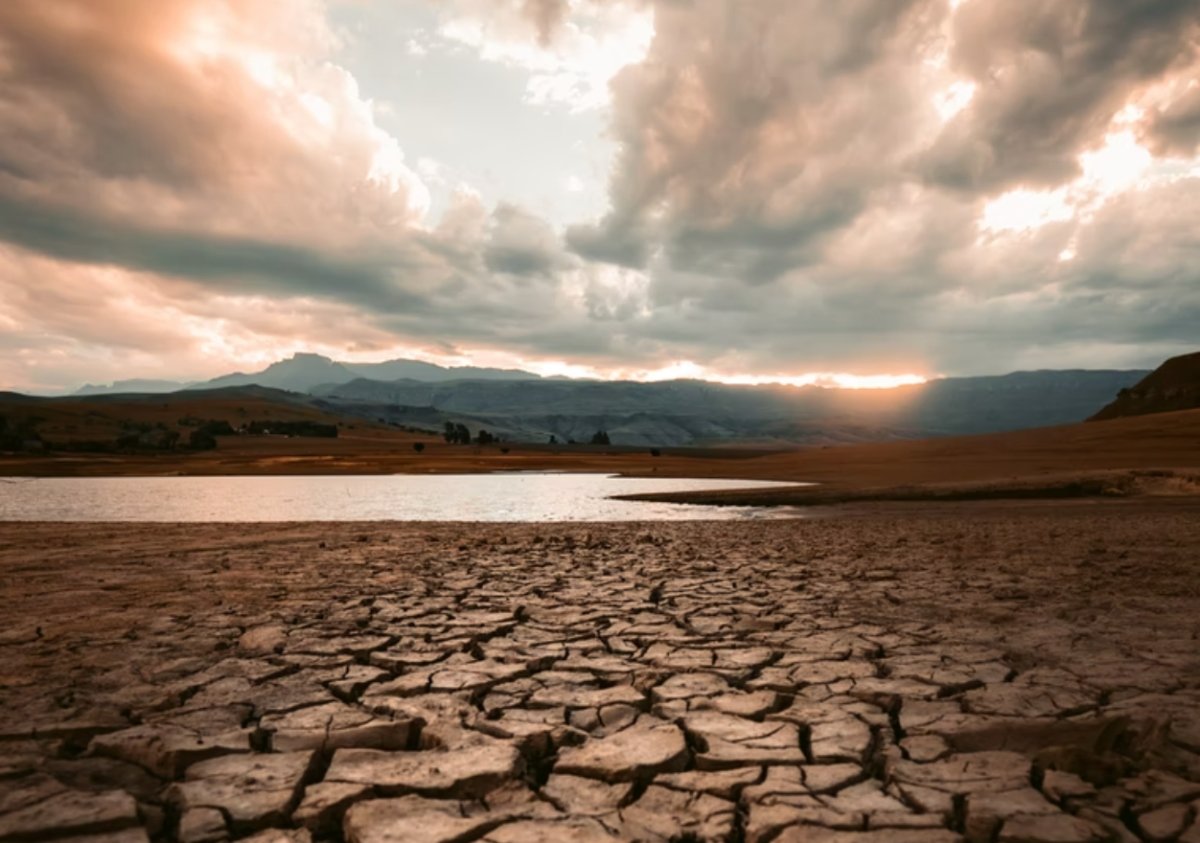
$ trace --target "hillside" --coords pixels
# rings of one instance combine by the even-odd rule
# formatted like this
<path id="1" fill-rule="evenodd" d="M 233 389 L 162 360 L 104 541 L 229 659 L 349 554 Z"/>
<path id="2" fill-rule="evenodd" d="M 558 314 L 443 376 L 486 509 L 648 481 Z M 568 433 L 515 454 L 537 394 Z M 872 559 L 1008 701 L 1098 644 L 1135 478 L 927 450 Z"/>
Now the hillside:
<path id="1" fill-rule="evenodd" d="M 467 419 L 516 441 L 583 440 L 599 429 L 608 431 L 614 443 L 629 445 L 689 446 L 728 443 L 752 443 L 771 447 L 806 446 L 990 432 L 1080 422 L 1117 393 L 1146 374 L 1141 371 L 1046 371 L 1013 373 L 1005 376 L 942 379 L 920 385 L 884 390 L 858 390 L 779 386 L 737 386 L 689 379 L 654 383 L 544 380 L 503 382 L 463 381 L 430 384 L 409 379 L 387 382 L 362 378 L 313 390 L 330 409 L 401 424 L 413 424 L 427 418 L 430 410 Z"/>
<path id="2" fill-rule="evenodd" d="M 368 364 L 335 361 L 319 354 L 298 353 L 258 371 L 233 373 L 199 384 L 128 380 L 82 387 L 79 394 L 100 395 L 131 393 L 161 394 L 173 385 L 190 391 L 255 385 L 312 396 L 319 410 L 402 427 L 440 427 L 447 421 L 464 424 L 474 432 L 484 428 L 509 440 L 534 443 L 588 441 L 597 430 L 607 431 L 614 444 L 635 447 L 673 447 L 747 445 L 770 448 L 808 447 L 993 432 L 1067 424 L 1088 418 L 1120 392 L 1136 385 L 1148 372 L 1112 370 L 1059 370 L 1018 372 L 997 376 L 942 378 L 918 385 L 878 391 L 777 385 L 745 386 L 698 380 L 647 382 L 542 378 L 521 370 L 441 366 L 405 358 Z"/>
<path id="3" fill-rule="evenodd" d="M 301 396 L 281 391 L 252 386 L 173 393 L 164 395 L 100 395 L 84 397 L 43 398 L 0 392 L 0 416 L 7 426 L 34 430 L 47 446 L 72 448 L 88 443 L 97 444 L 110 443 L 128 429 L 151 427 L 184 433 L 204 422 L 222 421 L 235 428 L 262 421 L 307 422 L 335 425 L 344 421 L 341 417 L 311 405 Z"/>
<path id="4" fill-rule="evenodd" d="M 1118 397 L 1090 419 L 1097 421 L 1125 417 L 1200 408 L 1200 351 L 1190 354 L 1171 358 L 1136 384 L 1119 392 Z"/>

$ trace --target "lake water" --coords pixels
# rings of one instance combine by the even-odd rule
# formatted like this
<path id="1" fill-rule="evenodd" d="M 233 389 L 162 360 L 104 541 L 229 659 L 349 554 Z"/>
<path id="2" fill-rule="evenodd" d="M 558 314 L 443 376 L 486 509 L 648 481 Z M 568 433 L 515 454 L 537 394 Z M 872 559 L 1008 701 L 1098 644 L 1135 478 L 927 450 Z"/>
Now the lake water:
<path id="1" fill-rule="evenodd" d="M 496 473 L 465 475 L 272 476 L 81 478 L 4 479 L 0 484 L 0 521 L 254 522 L 395 520 L 400 521 L 587 521 L 741 519 L 781 517 L 780 510 L 746 507 L 716 507 L 610 500 L 612 495 L 675 491 L 732 489 L 793 485 L 763 481 L 656 478 L 625 478 L 600 474 L 537 473 Z"/>

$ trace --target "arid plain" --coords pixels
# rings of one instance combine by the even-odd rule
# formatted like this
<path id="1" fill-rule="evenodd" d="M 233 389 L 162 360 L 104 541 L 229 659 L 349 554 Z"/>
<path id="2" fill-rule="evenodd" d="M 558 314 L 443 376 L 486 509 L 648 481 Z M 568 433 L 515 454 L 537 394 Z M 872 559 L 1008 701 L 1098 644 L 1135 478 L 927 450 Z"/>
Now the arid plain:
<path id="1" fill-rule="evenodd" d="M 319 446 L 296 439 L 238 438 L 230 449 L 178 458 L 160 473 L 401 470 L 460 471 L 516 467 L 819 480 L 821 486 L 747 494 L 758 503 L 824 503 L 789 521 L 551 525 L 403 524 L 158 525 L 14 523 L 0 525 L 0 569 L 7 616 L 0 641 L 0 839 L 180 840 L 512 841 L 1030 841 L 1197 841 L 1200 837 L 1200 589 L 1195 572 L 1200 538 L 1200 412 L 1190 411 L 1014 434 L 766 454 L 730 451 L 648 454 L 625 449 L 463 448 L 435 445 L 416 455 L 406 434 L 365 430 Z M 169 465 L 150 458 L 85 457 L 10 457 L 3 473 L 138 474 Z"/>
<path id="2" fill-rule="evenodd" d="M 256 833 L 264 840 L 445 841 L 609 840 L 1018 841 L 1192 840 L 1200 784 L 1200 598 L 1194 570 L 1200 510 L 1191 500 L 877 505 L 832 518 L 752 523 L 488 526 L 395 524 L 279 525 L 233 530 L 223 525 L 5 525 L 0 531 L 7 618 L 2 643 L 3 835 L 10 840 L 51 838 L 216 840 Z"/>

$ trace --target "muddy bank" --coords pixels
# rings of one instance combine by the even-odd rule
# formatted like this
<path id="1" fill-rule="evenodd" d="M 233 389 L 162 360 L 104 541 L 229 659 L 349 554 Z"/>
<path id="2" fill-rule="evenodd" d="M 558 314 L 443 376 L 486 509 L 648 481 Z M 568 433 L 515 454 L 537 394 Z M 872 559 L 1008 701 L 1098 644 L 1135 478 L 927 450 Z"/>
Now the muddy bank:
<path id="1" fill-rule="evenodd" d="M 430 840 L 994 841 L 1192 840 L 1200 785 L 1200 507 L 1141 502 L 1102 505 L 976 504 L 893 511 L 860 508 L 854 518 L 791 522 L 611 525 L 0 525 L 0 575 L 6 615 L 0 650 L 0 839 L 37 839 L 88 835 L 110 840 L 221 840 L 277 829 L 269 839 Z"/>
<path id="2" fill-rule="evenodd" d="M 976 501 L 1059 501 L 1075 499 L 1089 499 L 1150 497 L 1169 499 L 1200 497 L 1200 472 L 1164 469 L 1146 469 L 1131 471 L 1098 471 L 1013 478 L 1009 480 L 858 488 L 816 485 L 761 489 L 650 493 L 618 496 L 621 500 L 679 503 L 716 506 L 793 506 L 800 507 L 883 502 L 944 503 Z"/>

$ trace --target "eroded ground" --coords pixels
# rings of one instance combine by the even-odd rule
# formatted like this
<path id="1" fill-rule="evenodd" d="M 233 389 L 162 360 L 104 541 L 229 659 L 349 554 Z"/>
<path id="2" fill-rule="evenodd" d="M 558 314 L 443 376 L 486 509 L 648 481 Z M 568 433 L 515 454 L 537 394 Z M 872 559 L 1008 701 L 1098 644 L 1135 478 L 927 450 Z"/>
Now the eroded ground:
<path id="1" fill-rule="evenodd" d="M 441 841 L 1007 841 L 1200 841 L 1200 506 L 1113 503 L 876 508 L 853 517 L 792 522 L 566 526 L 420 525 L 0 525 L 4 620 L 0 637 L 0 839 L 220 840 L 258 834 L 260 840 Z"/>

